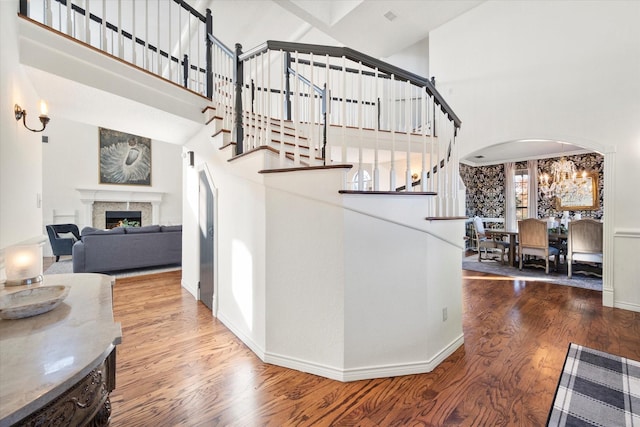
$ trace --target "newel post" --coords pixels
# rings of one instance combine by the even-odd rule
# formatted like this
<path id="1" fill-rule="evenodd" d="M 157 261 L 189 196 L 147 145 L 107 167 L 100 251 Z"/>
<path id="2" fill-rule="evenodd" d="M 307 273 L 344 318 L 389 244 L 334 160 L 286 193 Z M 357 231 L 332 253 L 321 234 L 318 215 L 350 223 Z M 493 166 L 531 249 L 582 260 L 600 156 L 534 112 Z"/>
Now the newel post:
<path id="1" fill-rule="evenodd" d="M 213 34 L 213 23 L 212 14 L 210 9 L 206 9 L 206 33 L 205 37 L 206 47 L 206 97 L 211 100 L 213 96 L 213 76 L 212 53 L 213 42 L 212 38 Z"/>
<path id="2" fill-rule="evenodd" d="M 190 69 L 188 55 L 184 53 L 183 60 L 183 86 L 188 89 L 189 79 L 189 71 Z"/>
<path id="3" fill-rule="evenodd" d="M 328 116 L 330 105 L 330 92 L 325 82 L 323 89 L 322 96 L 323 100 L 322 107 L 323 125 L 322 134 L 322 147 L 321 156 L 323 160 L 323 164 L 326 165 L 326 156 L 327 134 L 328 120 Z"/>
<path id="4" fill-rule="evenodd" d="M 234 133 L 233 138 L 236 143 L 236 155 L 243 154 L 243 121 L 242 117 L 243 113 L 242 94 L 242 89 L 244 82 L 243 63 L 240 59 L 242 52 L 242 45 L 238 43 L 235 46 L 235 67 L 234 71 L 235 89 L 234 125 Z"/>

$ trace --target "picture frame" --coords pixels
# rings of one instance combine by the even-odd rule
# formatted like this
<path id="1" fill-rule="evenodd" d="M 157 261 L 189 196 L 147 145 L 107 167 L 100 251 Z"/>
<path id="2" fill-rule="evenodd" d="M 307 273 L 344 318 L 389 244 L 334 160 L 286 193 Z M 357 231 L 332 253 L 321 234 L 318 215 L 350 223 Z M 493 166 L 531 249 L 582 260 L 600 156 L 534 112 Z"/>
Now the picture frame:
<path id="1" fill-rule="evenodd" d="M 99 184 L 106 184 L 151 186 L 152 166 L 151 139 L 106 128 L 99 128 Z"/>
<path id="2" fill-rule="evenodd" d="M 583 177 L 576 177 L 575 180 L 578 186 L 578 191 L 565 195 L 556 197 L 557 210 L 567 211 L 584 210 L 595 210 L 599 209 L 598 182 L 598 178 L 596 174 L 588 174 Z"/>

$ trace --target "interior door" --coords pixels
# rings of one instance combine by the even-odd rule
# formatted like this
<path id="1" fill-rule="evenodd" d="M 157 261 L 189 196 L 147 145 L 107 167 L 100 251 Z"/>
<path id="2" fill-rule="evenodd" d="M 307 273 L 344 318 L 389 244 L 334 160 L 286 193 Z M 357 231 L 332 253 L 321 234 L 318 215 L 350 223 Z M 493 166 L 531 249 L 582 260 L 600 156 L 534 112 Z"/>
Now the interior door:
<path id="1" fill-rule="evenodd" d="M 213 310 L 214 280 L 214 220 L 213 216 L 214 210 L 214 197 L 205 172 L 201 171 L 199 175 L 199 215 L 200 237 L 200 299 L 209 309 Z"/>

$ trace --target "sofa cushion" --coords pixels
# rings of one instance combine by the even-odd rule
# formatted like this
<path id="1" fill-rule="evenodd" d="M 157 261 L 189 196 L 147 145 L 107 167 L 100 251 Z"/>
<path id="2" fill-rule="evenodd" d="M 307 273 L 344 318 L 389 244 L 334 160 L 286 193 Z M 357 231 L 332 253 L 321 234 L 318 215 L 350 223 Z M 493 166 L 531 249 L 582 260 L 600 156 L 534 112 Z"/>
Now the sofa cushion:
<path id="1" fill-rule="evenodd" d="M 125 227 L 125 233 L 128 234 L 152 233 L 160 232 L 160 226 L 158 225 L 148 225 L 150 226 L 134 227 Z"/>
<path id="2" fill-rule="evenodd" d="M 182 230 L 182 225 L 174 225 L 168 226 L 164 225 L 160 227 L 162 232 L 181 232 Z"/>
<path id="3" fill-rule="evenodd" d="M 123 227 L 117 227 L 107 230 L 100 229 L 92 227 L 84 227 L 81 233 L 81 237 L 92 235 L 102 235 L 107 234 L 111 235 L 116 234 L 124 234 L 125 232 Z"/>

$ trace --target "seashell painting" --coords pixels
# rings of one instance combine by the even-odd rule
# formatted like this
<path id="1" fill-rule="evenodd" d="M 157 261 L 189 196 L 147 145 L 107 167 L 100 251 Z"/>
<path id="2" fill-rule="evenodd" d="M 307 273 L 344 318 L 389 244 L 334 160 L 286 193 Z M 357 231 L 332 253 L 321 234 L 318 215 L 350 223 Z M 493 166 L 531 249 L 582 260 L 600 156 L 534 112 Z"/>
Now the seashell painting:
<path id="1" fill-rule="evenodd" d="M 109 129 L 99 128 L 100 172 L 100 184 L 151 185 L 151 139 L 143 137 Z"/>

